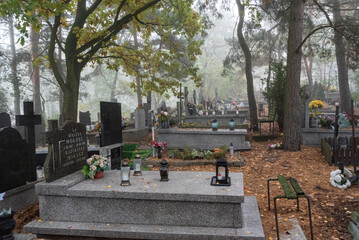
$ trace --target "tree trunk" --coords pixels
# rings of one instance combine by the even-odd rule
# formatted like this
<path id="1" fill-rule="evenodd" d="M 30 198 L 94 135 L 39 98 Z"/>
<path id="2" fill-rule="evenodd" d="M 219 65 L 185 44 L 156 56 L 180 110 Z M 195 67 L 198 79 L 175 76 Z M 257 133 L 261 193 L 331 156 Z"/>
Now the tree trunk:
<path id="1" fill-rule="evenodd" d="M 33 86 L 33 92 L 34 112 L 36 114 L 41 114 L 42 112 L 41 104 L 40 91 L 40 76 L 39 71 L 40 73 L 40 68 L 38 64 L 32 64 L 32 77 L 31 75 Z M 30 36 L 31 42 L 31 58 L 33 63 L 39 55 L 39 35 L 36 31 L 31 28 Z"/>
<path id="2" fill-rule="evenodd" d="M 116 71 L 115 77 L 112 83 L 112 86 L 110 95 L 110 99 L 114 99 L 115 97 L 115 93 L 116 87 L 118 80 L 119 73 L 120 72 Z"/>
<path id="3" fill-rule="evenodd" d="M 336 57 L 338 72 L 338 77 L 340 96 L 340 106 L 342 112 L 350 113 L 351 109 L 351 95 L 349 87 L 348 76 L 348 71 L 346 57 L 346 52 L 345 47 L 343 41 L 343 37 L 341 33 L 334 31 L 334 40 Z M 332 0 L 333 6 L 333 17 L 334 21 L 333 22 L 335 26 L 339 29 L 342 24 L 343 24 L 343 20 L 341 16 L 340 4 L 338 0 Z"/>
<path id="4" fill-rule="evenodd" d="M 298 49 L 302 41 L 303 23 L 304 8 L 305 2 L 304 0 L 291 0 L 290 7 L 290 16 L 289 25 L 287 58 L 286 89 L 284 113 L 284 128 L 283 147 L 288 150 L 295 151 L 300 150 L 301 143 L 300 132 L 301 134 L 300 113 L 301 100 L 300 97 L 300 87 L 301 65 L 301 60 L 302 54 L 301 49 Z"/>
<path id="5" fill-rule="evenodd" d="M 313 57 L 313 53 L 311 41 L 311 37 L 309 37 L 307 41 L 307 45 L 308 49 L 307 56 L 304 56 L 303 54 L 303 59 L 305 66 L 308 82 L 309 89 L 310 95 L 310 99 L 312 99 L 313 98 L 315 93 L 313 91 L 313 79 L 312 75 Z M 312 8 L 313 7 L 309 6 L 308 11 L 308 21 L 311 23 L 312 23 L 312 19 L 311 21 L 312 15 Z M 310 33 L 312 29 L 309 29 L 308 35 Z M 312 24 L 309 24 L 310 27 Z"/>
<path id="6" fill-rule="evenodd" d="M 8 28 L 9 30 L 10 39 L 11 57 L 11 70 L 12 82 L 14 94 L 14 105 L 15 115 L 20 115 L 20 93 L 19 80 L 17 74 L 17 61 L 15 43 L 14 33 L 13 18 L 11 15 L 8 22 L 9 24 Z"/>
<path id="7" fill-rule="evenodd" d="M 257 130 L 258 126 L 257 125 L 257 109 L 255 97 L 254 92 L 253 80 L 252 71 L 252 58 L 251 53 L 245 40 L 242 32 L 244 20 L 245 12 L 244 6 L 242 5 L 241 0 L 236 0 L 238 8 L 240 18 L 237 30 L 237 33 L 239 44 L 245 56 L 245 69 L 247 81 L 247 92 L 249 105 L 250 121 L 250 128 L 254 130 Z"/>
<path id="8" fill-rule="evenodd" d="M 137 74 L 136 79 L 136 91 L 137 95 L 138 105 L 142 105 L 142 97 L 141 82 L 141 78 L 139 74 Z M 136 28 L 133 28 L 134 34 L 133 32 L 134 42 L 134 47 L 137 51 L 138 49 L 138 43 L 137 36 L 137 32 Z M 138 71 L 138 68 L 137 69 Z"/>
<path id="9" fill-rule="evenodd" d="M 62 50 L 59 48 L 58 47 L 57 65 L 60 73 L 63 79 L 64 79 L 63 64 L 62 54 Z M 60 116 L 63 112 L 63 107 L 64 95 L 62 90 L 60 86 L 59 88 L 59 110 Z M 62 28 L 60 25 L 58 33 L 58 38 L 61 42 L 62 40 Z"/>

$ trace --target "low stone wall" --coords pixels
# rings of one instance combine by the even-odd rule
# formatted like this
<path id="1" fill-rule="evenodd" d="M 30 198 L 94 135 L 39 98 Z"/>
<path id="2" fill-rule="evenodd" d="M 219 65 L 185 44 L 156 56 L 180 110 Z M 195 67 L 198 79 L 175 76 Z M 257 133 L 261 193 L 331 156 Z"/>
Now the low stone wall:
<path id="1" fill-rule="evenodd" d="M 214 115 L 194 116 L 186 116 L 184 119 L 184 123 L 188 123 L 189 124 L 193 122 L 195 123 L 195 126 L 202 127 L 211 127 L 211 123 L 215 118 L 219 123 L 219 127 L 229 128 L 229 122 L 232 118 L 235 122 L 236 126 L 236 128 L 240 128 L 243 123 L 246 119 L 247 111 L 239 111 L 239 113 L 237 114 Z"/>
<path id="2" fill-rule="evenodd" d="M 32 182 L 14 189 L 12 189 L 6 192 L 5 196 L 3 201 L 0 201 L 0 209 L 4 209 L 3 208 L 7 209 L 11 207 L 12 211 L 19 211 L 29 207 L 29 206 L 38 202 L 38 197 L 35 193 L 35 184 L 44 180 L 39 180 L 41 181 Z"/>
<path id="3" fill-rule="evenodd" d="M 199 129 L 192 129 L 190 130 L 174 128 L 168 129 L 159 129 L 157 132 L 159 141 L 167 142 L 167 149 L 183 149 L 186 147 L 197 149 L 213 149 L 225 145 L 229 147 L 230 143 L 233 143 L 234 150 L 247 150 L 251 149 L 250 143 L 246 139 L 247 134 L 247 130 L 241 129 L 237 129 L 232 131 L 219 129 L 218 131 L 213 131 L 210 129 L 203 130 Z"/>
<path id="4" fill-rule="evenodd" d="M 123 142 L 138 142 L 142 140 L 142 138 L 146 137 L 148 134 L 148 127 L 144 127 L 146 128 L 135 129 L 131 129 L 125 130 L 122 131 Z"/>
<path id="5" fill-rule="evenodd" d="M 321 144 L 321 139 L 324 138 L 334 137 L 334 130 L 332 129 L 311 128 L 302 128 L 302 144 L 307 145 L 318 146 L 318 148 Z M 339 128 L 339 137 L 351 137 L 352 135 L 352 130 L 340 130 Z M 356 131 L 354 135 L 359 136 L 359 131 Z"/>

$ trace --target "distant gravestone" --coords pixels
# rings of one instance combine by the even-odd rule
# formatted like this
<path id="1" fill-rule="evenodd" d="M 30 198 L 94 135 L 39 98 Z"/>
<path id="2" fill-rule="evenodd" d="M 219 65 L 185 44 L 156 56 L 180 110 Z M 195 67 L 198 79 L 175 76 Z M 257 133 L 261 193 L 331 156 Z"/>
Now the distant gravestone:
<path id="1" fill-rule="evenodd" d="M 145 126 L 151 126 L 152 124 L 151 115 L 152 114 L 148 112 L 151 110 L 151 106 L 150 103 L 144 103 L 143 106 L 144 106 L 145 116 Z"/>
<path id="2" fill-rule="evenodd" d="M 100 102 L 101 122 L 101 142 L 100 147 L 106 147 L 106 146 L 122 144 L 122 126 L 121 103 L 104 102 Z M 122 151 L 121 147 L 116 147 L 114 148 L 110 148 L 110 152 L 109 154 L 111 158 L 111 169 L 115 169 L 120 167 L 122 159 Z"/>
<path id="3" fill-rule="evenodd" d="M 167 112 L 167 107 L 165 101 L 162 101 L 159 106 L 158 111 L 158 112 L 163 111 Z"/>
<path id="4" fill-rule="evenodd" d="M 2 112 L 0 114 L 0 128 L 9 127 L 11 127 L 11 122 L 10 115 L 8 113 Z"/>
<path id="5" fill-rule="evenodd" d="M 4 192 L 9 190 L 26 184 L 26 181 L 32 181 L 36 180 L 36 169 L 35 156 L 31 147 L 22 138 L 18 131 L 10 127 L 6 127 L 0 130 L 0 166 L 1 164 L 0 173 L 0 192 Z"/>
<path id="6" fill-rule="evenodd" d="M 85 112 L 81 112 L 80 110 L 79 115 L 80 124 L 81 123 L 85 125 L 85 126 L 87 125 L 91 125 L 91 120 L 90 113 L 89 111 Z"/>
<path id="7" fill-rule="evenodd" d="M 83 124 L 70 121 L 66 121 L 64 125 L 61 129 L 58 129 L 58 120 L 49 120 L 49 132 L 46 133 L 46 139 L 48 144 L 48 153 L 44 165 L 46 181 L 50 182 L 82 169 L 82 168 L 86 163 L 88 153 L 86 135 L 86 128 Z"/>

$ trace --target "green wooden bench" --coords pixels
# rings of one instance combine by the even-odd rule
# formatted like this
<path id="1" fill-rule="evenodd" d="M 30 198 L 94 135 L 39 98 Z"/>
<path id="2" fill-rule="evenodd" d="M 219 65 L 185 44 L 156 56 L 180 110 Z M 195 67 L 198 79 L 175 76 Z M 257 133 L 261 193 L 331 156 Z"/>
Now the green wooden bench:
<path id="1" fill-rule="evenodd" d="M 307 196 L 299 185 L 296 179 L 295 178 L 287 177 L 283 176 L 285 175 L 278 175 L 276 179 L 272 178 L 267 179 L 268 201 L 268 210 L 270 210 L 270 181 L 279 181 L 283 191 L 284 191 L 284 195 L 275 196 L 273 199 L 274 203 L 275 216 L 276 224 L 277 236 L 278 240 L 279 240 L 279 235 L 277 207 L 276 200 L 282 198 L 289 199 L 293 199 L 297 200 L 297 211 L 299 211 L 299 198 L 306 198 L 308 203 L 309 218 L 310 224 L 311 239 L 313 240 L 312 222 L 311 215 L 310 200 L 309 196 Z"/>
<path id="2" fill-rule="evenodd" d="M 349 223 L 348 228 L 349 232 L 353 235 L 353 239 L 355 240 L 359 240 L 359 213 L 353 211 L 351 215 L 351 221 Z"/>
<path id="3" fill-rule="evenodd" d="M 258 119 L 259 126 L 259 130 L 261 134 L 261 125 L 264 123 L 268 123 L 270 124 L 269 129 L 270 131 L 272 128 L 272 134 L 274 134 L 274 128 L 275 118 L 276 114 L 275 109 L 273 106 L 270 110 L 268 117 L 262 119 Z"/>

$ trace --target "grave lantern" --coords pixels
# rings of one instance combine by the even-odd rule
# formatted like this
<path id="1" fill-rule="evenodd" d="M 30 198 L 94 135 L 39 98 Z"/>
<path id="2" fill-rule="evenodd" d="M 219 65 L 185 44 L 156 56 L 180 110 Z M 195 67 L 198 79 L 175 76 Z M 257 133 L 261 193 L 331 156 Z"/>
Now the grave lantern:
<path id="1" fill-rule="evenodd" d="M 130 182 L 130 168 L 128 163 L 127 160 L 124 160 L 121 165 L 121 184 L 119 185 L 123 186 L 127 186 L 131 185 Z"/>
<path id="2" fill-rule="evenodd" d="M 234 153 L 234 148 L 233 143 L 230 143 L 229 150 L 231 159 L 232 157 L 233 159 Z"/>
<path id="3" fill-rule="evenodd" d="M 140 155 L 138 154 L 137 153 L 134 159 L 134 176 L 141 176 L 142 174 L 141 169 L 142 165 Z"/>
<path id="4" fill-rule="evenodd" d="M 223 159 L 218 159 L 216 162 L 216 176 L 212 177 L 211 184 L 211 185 L 218 186 L 231 186 L 231 180 L 229 176 L 228 175 L 228 165 L 227 160 Z"/>
<path id="5" fill-rule="evenodd" d="M 212 126 L 212 131 L 217 131 L 218 129 L 219 124 L 217 120 L 215 119 L 214 119 L 211 124 Z"/>
<path id="6" fill-rule="evenodd" d="M 169 181 L 168 176 L 169 171 L 168 167 L 168 163 L 164 158 L 160 163 L 161 165 L 160 170 L 160 174 L 161 178 L 160 181 Z"/>
<path id="7" fill-rule="evenodd" d="M 229 128 L 230 130 L 234 130 L 235 128 L 235 123 L 233 119 L 231 119 L 229 123 Z"/>

